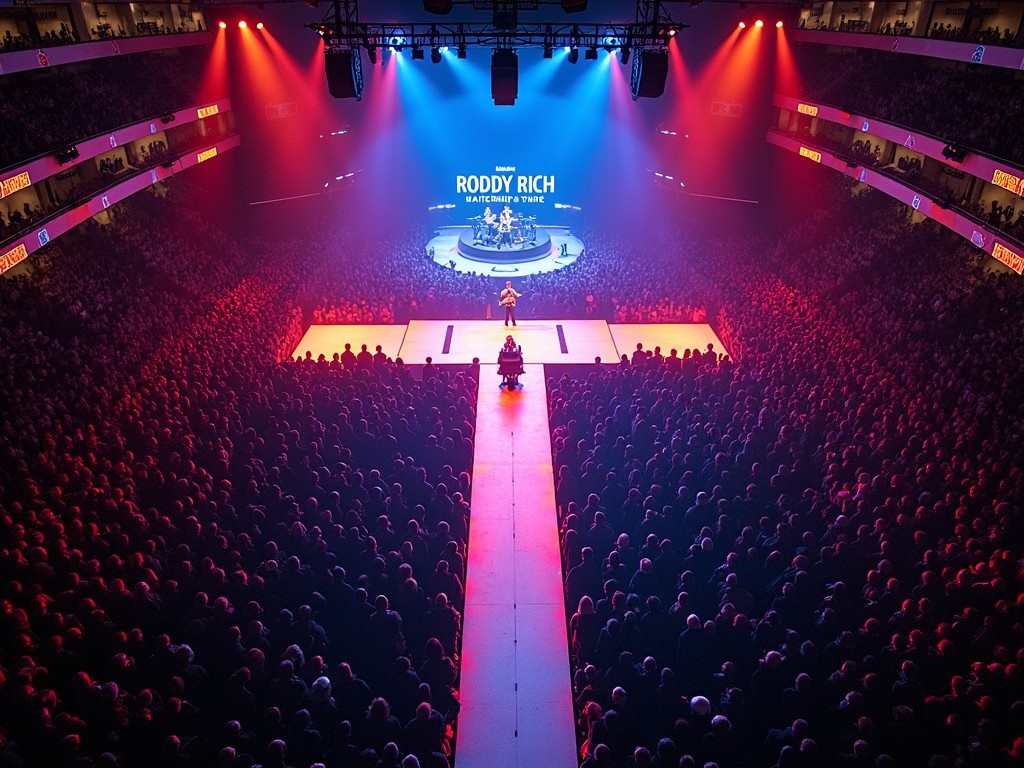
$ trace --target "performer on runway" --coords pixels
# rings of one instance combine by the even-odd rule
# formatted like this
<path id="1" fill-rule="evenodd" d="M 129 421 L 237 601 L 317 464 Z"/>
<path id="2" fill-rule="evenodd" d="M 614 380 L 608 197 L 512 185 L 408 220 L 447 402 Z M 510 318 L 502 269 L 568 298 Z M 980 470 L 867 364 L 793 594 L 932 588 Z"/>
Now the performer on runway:
<path id="1" fill-rule="evenodd" d="M 516 300 L 522 295 L 512 287 L 511 281 L 506 281 L 506 287 L 502 291 L 500 295 L 499 304 L 505 308 L 505 326 L 508 327 L 510 319 L 513 327 L 516 327 L 516 319 L 515 312 Z"/>
<path id="2" fill-rule="evenodd" d="M 501 386 L 507 385 L 510 391 L 518 387 L 518 377 L 524 373 L 522 351 L 521 346 L 516 343 L 512 336 L 507 336 L 505 343 L 499 352 L 498 359 L 498 374 L 502 376 Z"/>

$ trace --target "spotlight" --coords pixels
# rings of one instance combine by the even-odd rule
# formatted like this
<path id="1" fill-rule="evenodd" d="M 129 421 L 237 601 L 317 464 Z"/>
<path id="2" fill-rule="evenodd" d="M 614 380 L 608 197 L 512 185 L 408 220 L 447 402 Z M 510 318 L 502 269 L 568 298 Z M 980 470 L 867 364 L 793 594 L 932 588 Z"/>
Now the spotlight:
<path id="1" fill-rule="evenodd" d="M 777 21 L 775 26 L 779 29 L 783 28 L 783 23 L 780 19 L 779 21 Z"/>
<path id="2" fill-rule="evenodd" d="M 240 20 L 238 23 L 238 27 L 241 29 L 246 29 L 247 27 L 247 22 L 244 20 Z"/>
<path id="3" fill-rule="evenodd" d="M 260 30 L 264 29 L 264 25 L 263 22 L 258 22 L 256 25 L 256 29 L 259 30 Z"/>
<path id="4" fill-rule="evenodd" d="M 442 56 L 440 48 L 434 45 L 431 50 L 431 60 L 433 64 L 437 64 L 441 62 Z"/>
<path id="5" fill-rule="evenodd" d="M 424 52 L 421 46 L 413 46 L 412 51 L 412 60 L 424 60 Z"/>
<path id="6" fill-rule="evenodd" d="M 553 58 L 553 50 L 552 46 L 549 42 L 545 42 L 543 49 L 543 59 L 549 59 Z"/>
<path id="7" fill-rule="evenodd" d="M 668 33 L 670 37 L 674 37 L 676 34 L 677 30 L 675 27 L 671 27 L 668 29 Z"/>
<path id="8" fill-rule="evenodd" d="M 221 29 L 226 29 L 227 27 L 227 23 L 223 20 L 218 23 L 218 27 Z"/>
<path id="9" fill-rule="evenodd" d="M 570 64 L 577 64 L 579 57 L 579 51 L 577 47 L 573 46 L 570 50 L 567 58 Z"/>
<path id="10" fill-rule="evenodd" d="M 593 60 L 597 60 L 598 56 L 598 52 L 596 46 L 591 46 L 586 49 L 585 54 L 585 60 L 591 61 Z"/>
<path id="11" fill-rule="evenodd" d="M 629 61 L 631 52 L 631 48 L 624 45 L 620 50 L 620 61 L 623 66 L 627 65 Z"/>
<path id="12" fill-rule="evenodd" d="M 755 21 L 755 27 L 757 28 L 761 28 L 765 25 L 764 24 L 763 20 L 759 19 Z"/>
<path id="13" fill-rule="evenodd" d="M 746 26 L 745 22 L 741 21 L 738 24 L 738 28 L 741 29 L 741 30 L 746 28 Z"/>
<path id="14" fill-rule="evenodd" d="M 467 59 L 467 43 L 463 42 L 459 44 L 457 51 L 457 59 Z"/>

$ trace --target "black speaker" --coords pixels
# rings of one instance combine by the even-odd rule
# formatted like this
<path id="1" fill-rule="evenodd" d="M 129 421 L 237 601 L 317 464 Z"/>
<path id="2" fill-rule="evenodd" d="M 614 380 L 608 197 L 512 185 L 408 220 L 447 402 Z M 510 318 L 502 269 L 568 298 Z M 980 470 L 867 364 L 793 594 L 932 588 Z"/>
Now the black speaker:
<path id="1" fill-rule="evenodd" d="M 957 163 L 962 163 L 965 158 L 967 151 L 958 145 L 951 143 L 945 146 L 942 150 L 941 153 L 943 157 Z"/>
<path id="2" fill-rule="evenodd" d="M 497 49 L 492 55 L 491 65 L 492 95 L 495 105 L 514 105 L 518 94 L 518 56 L 515 50 L 507 49 Z"/>
<path id="3" fill-rule="evenodd" d="M 357 51 L 349 50 L 325 51 L 325 68 L 330 94 L 335 98 L 349 98 L 360 99 L 362 94 L 362 81 L 361 68 Z"/>
<path id="4" fill-rule="evenodd" d="M 633 67 L 631 81 L 631 87 L 633 100 L 640 98 L 658 98 L 664 93 L 668 70 L 668 52 L 664 50 L 643 50 L 637 52 L 633 59 Z"/>

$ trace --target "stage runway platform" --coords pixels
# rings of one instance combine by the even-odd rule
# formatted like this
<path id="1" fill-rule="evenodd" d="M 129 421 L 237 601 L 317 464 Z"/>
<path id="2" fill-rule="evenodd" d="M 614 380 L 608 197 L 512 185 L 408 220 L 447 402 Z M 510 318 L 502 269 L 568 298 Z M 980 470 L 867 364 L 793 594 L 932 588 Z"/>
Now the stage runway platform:
<path id="1" fill-rule="evenodd" d="M 349 342 L 356 353 L 364 343 L 372 353 L 379 343 L 384 353 L 393 359 L 401 357 L 407 365 L 420 365 L 429 355 L 435 364 L 470 364 L 475 356 L 483 363 L 493 363 L 506 336 L 512 334 L 523 349 L 524 359 L 528 364 L 593 364 L 598 355 L 603 363 L 614 364 L 622 354 L 631 355 L 639 342 L 645 350 L 659 346 L 666 357 L 672 348 L 677 349 L 681 358 L 685 349 L 704 349 L 711 342 L 717 351 L 727 351 L 709 324 L 610 324 L 602 320 L 522 320 L 516 328 L 505 327 L 502 320 L 415 320 L 406 325 L 311 325 L 293 352 L 293 356 L 304 356 L 308 350 L 315 359 L 322 354 L 328 359 L 344 350 L 344 345 Z"/>

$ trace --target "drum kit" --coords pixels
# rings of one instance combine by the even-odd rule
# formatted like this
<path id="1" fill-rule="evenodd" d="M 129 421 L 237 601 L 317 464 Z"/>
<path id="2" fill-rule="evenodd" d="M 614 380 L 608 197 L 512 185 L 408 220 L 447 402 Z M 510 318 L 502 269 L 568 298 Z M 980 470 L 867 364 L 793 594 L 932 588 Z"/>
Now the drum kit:
<path id="1" fill-rule="evenodd" d="M 536 241 L 536 216 L 523 216 L 517 213 L 504 212 L 499 216 L 489 215 L 470 217 L 468 221 L 473 222 L 474 236 L 474 244 L 494 247 L 522 245 Z"/>

